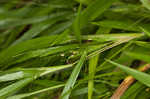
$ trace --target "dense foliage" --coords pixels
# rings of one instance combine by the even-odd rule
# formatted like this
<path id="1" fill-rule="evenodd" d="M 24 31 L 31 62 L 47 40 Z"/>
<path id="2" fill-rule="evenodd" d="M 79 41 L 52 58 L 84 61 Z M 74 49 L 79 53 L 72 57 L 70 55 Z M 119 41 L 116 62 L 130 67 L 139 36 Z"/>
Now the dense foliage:
<path id="1" fill-rule="evenodd" d="M 0 99 L 111 99 L 150 99 L 150 76 L 149 72 L 150 64 L 150 21 L 150 0 L 0 0 Z"/>

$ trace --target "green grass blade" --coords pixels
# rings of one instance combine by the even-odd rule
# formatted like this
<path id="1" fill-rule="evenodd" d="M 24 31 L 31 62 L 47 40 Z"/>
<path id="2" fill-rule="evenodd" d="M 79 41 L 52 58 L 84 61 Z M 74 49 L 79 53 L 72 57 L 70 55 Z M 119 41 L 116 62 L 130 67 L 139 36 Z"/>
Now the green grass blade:
<path id="1" fill-rule="evenodd" d="M 49 47 L 52 42 L 56 39 L 56 36 L 51 36 L 47 37 L 42 37 L 35 39 L 26 41 L 13 46 L 11 46 L 5 50 L 0 53 L 0 58 L 3 58 L 3 60 L 0 60 L 0 65 L 5 64 L 6 61 L 11 61 L 11 59 L 17 55 L 18 55 L 26 51 L 34 50 L 35 49 L 39 49 L 47 47 Z M 66 39 L 67 41 L 67 38 Z"/>
<path id="2" fill-rule="evenodd" d="M 6 48 L 14 42 L 19 34 L 20 34 L 21 30 L 22 32 L 25 27 L 26 26 L 20 26 L 22 27 L 17 27 L 13 29 L 10 33 L 10 35 L 8 39 L 3 46 L 3 48 Z"/>
<path id="3" fill-rule="evenodd" d="M 135 70 L 128 67 L 114 62 L 109 60 L 107 60 L 108 62 L 118 67 L 125 72 L 129 74 L 139 81 L 140 82 L 148 86 L 149 88 L 150 86 L 150 78 L 149 80 L 150 76 L 150 75 L 146 73 Z"/>
<path id="4" fill-rule="evenodd" d="M 150 63 L 150 59 L 149 61 L 150 58 L 150 55 L 143 54 L 134 52 L 125 52 L 125 54 L 136 59 L 142 60 L 146 62 Z"/>
<path id="5" fill-rule="evenodd" d="M 69 64 L 67 65 L 53 66 L 47 67 L 33 68 L 18 68 L 6 71 L 3 71 L 4 74 L 1 74 L 0 78 L 0 82 L 3 82 L 15 80 L 25 78 L 33 77 L 35 78 L 46 75 L 50 73 L 51 73 L 61 70 L 69 68 L 73 66 L 73 64 Z"/>
<path id="6" fill-rule="evenodd" d="M 136 38 L 144 36 L 144 34 L 140 33 L 129 33 L 131 34 L 127 33 L 123 33 L 117 34 L 118 33 L 113 33 L 111 34 L 106 34 L 92 35 L 83 35 L 82 38 L 84 40 L 88 40 L 89 39 L 95 41 L 102 42 L 113 41 L 117 41 L 122 39 L 123 40 L 127 39 Z"/>
<path id="7" fill-rule="evenodd" d="M 26 40 L 33 39 L 31 38 L 35 37 L 43 31 L 48 28 L 51 24 L 49 22 L 48 24 L 44 23 L 41 23 L 37 25 L 32 25 L 34 26 L 21 37 L 12 44 L 13 45 L 15 45 Z"/>
<path id="8" fill-rule="evenodd" d="M 150 10 L 150 1 L 148 0 L 139 0 L 142 2 L 143 6 Z"/>
<path id="9" fill-rule="evenodd" d="M 54 72 L 68 68 L 72 67 L 73 65 L 74 64 L 70 64 L 66 65 L 58 66 L 50 67 L 46 67 L 44 69 L 44 67 L 40 69 L 44 72 L 41 72 L 39 76 L 43 76 L 48 74 Z"/>
<path id="10" fill-rule="evenodd" d="M 134 39 L 137 38 L 141 37 L 143 34 L 138 34 L 131 37 L 123 38 L 118 39 L 116 42 L 115 42 L 111 44 L 96 51 L 88 55 L 89 59 L 90 58 L 100 53 L 112 48 L 119 45 L 123 43 L 129 42 L 129 41 Z"/>
<path id="11" fill-rule="evenodd" d="M 40 90 L 34 92 L 21 94 L 13 96 L 8 97 L 7 99 L 20 99 L 31 96 L 37 94 L 51 90 L 57 89 L 63 87 L 64 85 L 65 84 L 61 84 L 59 85 L 58 85 L 50 87 Z"/>
<path id="12" fill-rule="evenodd" d="M 76 1 L 82 4 L 83 4 L 87 5 L 91 3 L 91 0 L 74 0 Z"/>
<path id="13" fill-rule="evenodd" d="M 149 29 L 144 27 L 140 27 L 140 28 L 146 35 L 150 37 L 150 30 Z"/>
<path id="14" fill-rule="evenodd" d="M 53 41 L 51 45 L 52 46 L 56 45 L 57 44 L 58 44 L 64 40 L 65 40 L 65 36 L 66 38 L 67 36 L 70 31 L 68 28 L 67 30 L 66 30 L 61 34 L 57 36 L 56 40 Z"/>
<path id="15" fill-rule="evenodd" d="M 10 61 L 7 65 L 12 65 L 13 64 L 20 63 L 27 60 L 38 57 L 45 57 L 50 55 L 54 55 L 55 53 L 55 55 L 63 52 L 63 53 L 70 50 L 77 49 L 79 48 L 79 45 L 73 44 L 75 45 L 70 45 L 62 46 L 52 47 L 45 49 L 41 49 L 33 51 L 29 51 L 20 55 L 19 55 L 15 57 L 13 58 L 15 59 L 11 58 L 11 60 L 12 60 L 14 61 Z M 19 57 L 18 61 L 17 59 L 16 61 L 16 57 Z"/>
<path id="16" fill-rule="evenodd" d="M 150 49 L 150 43 L 148 42 L 139 41 L 135 41 L 134 43 L 139 46 Z"/>
<path id="17" fill-rule="evenodd" d="M 96 33 L 97 34 L 107 34 L 111 32 L 112 28 L 103 27 L 99 27 L 99 28 Z"/>
<path id="18" fill-rule="evenodd" d="M 24 77 L 24 73 L 21 71 L 19 72 L 12 73 L 8 74 L 10 73 L 3 75 L 1 75 L 0 78 L 0 82 L 10 81 L 13 80 L 20 79 Z"/>
<path id="19" fill-rule="evenodd" d="M 22 80 L 21 80 L 6 87 L 1 89 L 0 92 L 0 96 L 1 98 L 11 95 L 19 90 L 25 86 L 32 81 L 33 81 L 33 78 L 26 78 Z"/>
<path id="20" fill-rule="evenodd" d="M 88 22 L 93 20 L 99 16 L 111 6 L 113 2 L 114 4 L 114 2 L 118 0 L 108 0 L 110 1 L 106 0 L 96 0 L 94 1 L 89 5 L 88 6 L 82 13 L 81 16 L 81 27 L 85 26 Z"/>
<path id="21" fill-rule="evenodd" d="M 23 87 L 27 84 L 31 82 L 32 80 L 33 82 L 33 78 L 35 78 L 43 76 L 53 72 L 55 72 L 59 70 L 65 69 L 71 67 L 72 67 L 73 64 L 68 64 L 70 65 L 65 65 L 54 67 L 50 67 L 36 68 L 22 69 L 17 69 L 22 71 L 27 74 L 26 75 L 30 76 L 28 75 L 31 74 L 33 75 L 30 75 L 32 77 L 30 78 L 26 78 L 15 83 L 4 88 L 0 90 L 1 94 L 0 92 L 0 97 L 5 97 L 14 93 Z M 5 78 L 7 76 L 7 77 L 9 76 L 10 78 L 10 75 L 6 75 L 5 74 Z M 33 73 L 34 72 L 36 73 Z M 13 75 L 14 77 L 14 74 Z"/>
<path id="22" fill-rule="evenodd" d="M 140 31 L 139 27 L 137 26 L 138 25 L 133 22 L 134 21 L 123 20 L 102 20 L 104 21 L 97 22 L 93 22 L 93 24 L 98 25 L 104 27 L 118 29 L 126 30 L 131 31 Z"/>
<path id="23" fill-rule="evenodd" d="M 93 92 L 94 86 L 94 76 L 96 71 L 96 67 L 98 63 L 99 55 L 95 56 L 89 60 L 89 75 L 88 88 L 88 99 L 92 99 Z"/>
<path id="24" fill-rule="evenodd" d="M 108 58 L 110 60 L 115 57 L 120 53 L 129 47 L 132 43 L 133 42 L 130 42 L 128 43 L 123 47 L 119 50 L 115 52 L 112 56 Z M 101 69 L 107 62 L 108 61 L 104 61 L 100 66 L 98 66 L 97 70 L 98 72 L 100 68 Z"/>
<path id="25" fill-rule="evenodd" d="M 72 24 L 72 21 L 68 21 L 66 22 L 65 22 L 55 25 L 47 30 L 46 29 L 47 35 L 55 34 L 58 34 L 63 32 L 67 30 Z M 45 32 L 44 30 L 44 34 L 45 36 Z M 42 33 L 41 32 L 41 34 L 42 34 Z"/>
<path id="26" fill-rule="evenodd" d="M 86 58 L 86 50 L 81 57 L 80 61 L 78 63 L 73 70 L 73 71 L 66 84 L 61 95 L 61 99 L 69 99 L 70 93 L 71 93 L 70 90 L 74 87 L 74 83 L 75 84 L 80 71 L 83 64 Z"/>
<path id="27" fill-rule="evenodd" d="M 35 17 L 29 18 L 23 18 L 25 19 L 19 18 L 10 18 L 0 19 L 0 24 L 1 22 L 0 26 L 0 30 L 1 29 L 9 28 L 22 25 L 31 24 L 39 23 L 47 20 L 52 19 L 52 20 L 57 17 L 66 18 L 64 17 L 68 16 L 68 12 L 64 12 L 60 13 L 56 13 L 49 16 L 48 15 Z"/>
<path id="28" fill-rule="evenodd" d="M 80 27 L 81 29 L 80 25 L 80 21 L 81 13 L 82 5 L 81 3 L 78 9 L 78 12 L 75 20 L 73 24 L 73 30 L 77 40 L 79 41 L 80 44 L 81 42 L 81 34 Z"/>

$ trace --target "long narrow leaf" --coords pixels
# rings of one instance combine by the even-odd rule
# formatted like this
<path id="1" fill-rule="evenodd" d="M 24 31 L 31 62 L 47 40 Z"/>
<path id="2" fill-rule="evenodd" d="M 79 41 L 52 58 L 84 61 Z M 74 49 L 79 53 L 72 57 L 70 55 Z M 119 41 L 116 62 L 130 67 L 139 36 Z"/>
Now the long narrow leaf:
<path id="1" fill-rule="evenodd" d="M 110 1 L 106 0 L 96 0 L 94 1 L 85 9 L 81 15 L 81 27 L 85 26 L 88 22 L 93 20 L 99 16 L 112 5 L 113 1 L 114 2 L 118 0 L 108 0 Z"/>
<path id="2" fill-rule="evenodd" d="M 125 72 L 131 75 L 136 79 L 142 83 L 150 87 L 150 75 L 143 72 L 138 71 L 125 66 L 114 62 L 109 60 L 107 60 L 108 62 L 118 67 Z"/>
<path id="3" fill-rule="evenodd" d="M 19 81 L 4 88 L 0 90 L 0 96 L 1 98 L 4 97 L 11 95 L 17 91 L 25 86 L 32 81 L 33 81 L 33 78 L 26 78 L 24 79 Z"/>
<path id="4" fill-rule="evenodd" d="M 82 5 L 80 4 L 79 8 L 78 9 L 78 15 L 77 15 L 75 20 L 73 24 L 73 29 L 77 40 L 81 43 L 81 34 L 80 27 L 81 29 L 80 24 L 80 17 Z"/>
<path id="5" fill-rule="evenodd" d="M 98 63 L 99 55 L 95 56 L 94 57 L 90 59 L 89 64 L 89 75 L 88 88 L 88 99 L 92 99 L 93 92 L 94 86 L 94 76 L 96 71 L 96 67 Z"/>
<path id="6" fill-rule="evenodd" d="M 61 99 L 69 99 L 70 93 L 71 93 L 70 90 L 71 89 L 74 87 L 74 83 L 75 84 L 80 71 L 83 64 L 86 58 L 86 53 L 85 51 L 81 57 L 80 61 L 78 63 L 75 67 L 72 73 L 65 86 L 61 95 Z"/>
<path id="7" fill-rule="evenodd" d="M 47 91 L 56 89 L 64 86 L 64 84 L 59 84 L 61 85 L 58 85 L 47 88 L 40 90 L 34 92 L 21 94 L 13 96 L 8 97 L 7 99 L 20 99 L 31 96 L 37 94 Z"/>

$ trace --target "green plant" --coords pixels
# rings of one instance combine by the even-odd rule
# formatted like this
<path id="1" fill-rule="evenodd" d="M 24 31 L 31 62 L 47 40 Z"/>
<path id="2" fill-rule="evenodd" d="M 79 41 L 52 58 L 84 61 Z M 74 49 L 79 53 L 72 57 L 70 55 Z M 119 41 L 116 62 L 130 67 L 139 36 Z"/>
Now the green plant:
<path id="1" fill-rule="evenodd" d="M 145 99 L 149 99 L 150 97 L 149 93 L 150 79 L 149 69 L 150 67 L 150 44 L 149 40 L 150 34 L 150 19 L 150 1 L 148 0 L 74 0 L 1 0 L 0 3 L 0 74 L 0 99 L 78 99 Z"/>

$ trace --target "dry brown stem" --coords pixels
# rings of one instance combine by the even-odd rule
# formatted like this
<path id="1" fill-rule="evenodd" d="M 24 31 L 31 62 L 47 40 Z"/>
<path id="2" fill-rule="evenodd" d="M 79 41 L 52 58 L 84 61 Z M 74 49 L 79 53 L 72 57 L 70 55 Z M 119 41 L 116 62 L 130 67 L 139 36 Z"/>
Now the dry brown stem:
<path id="1" fill-rule="evenodd" d="M 121 83 L 112 96 L 111 99 L 120 99 L 120 98 L 128 88 L 135 80 L 132 76 L 127 76 L 129 77 L 126 77 L 122 83 Z M 139 71 L 143 72 L 149 69 L 150 69 L 150 64 L 147 64 L 145 65 L 137 70 L 139 70 Z"/>

